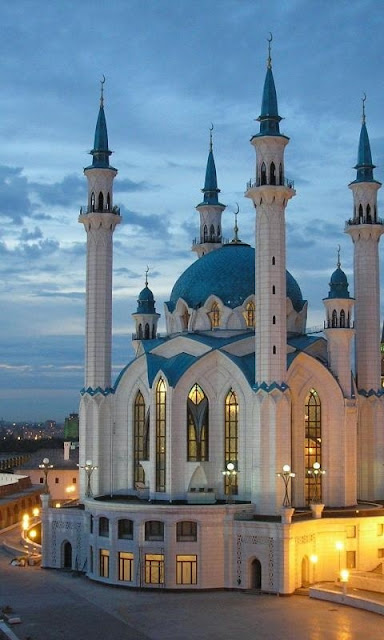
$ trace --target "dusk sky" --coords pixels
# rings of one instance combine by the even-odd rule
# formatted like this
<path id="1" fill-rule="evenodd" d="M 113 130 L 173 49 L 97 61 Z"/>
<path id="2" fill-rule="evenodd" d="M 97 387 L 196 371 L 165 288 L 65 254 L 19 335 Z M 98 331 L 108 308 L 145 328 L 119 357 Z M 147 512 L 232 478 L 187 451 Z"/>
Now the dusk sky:
<path id="1" fill-rule="evenodd" d="M 283 132 L 291 138 L 286 153 L 286 176 L 294 180 L 297 195 L 287 206 L 287 265 L 309 302 L 309 327 L 322 324 L 324 316 L 322 300 L 328 293 L 329 278 L 336 265 L 338 244 L 353 294 L 352 241 L 344 232 L 344 223 L 352 214 L 352 194 L 347 185 L 354 179 L 364 91 L 367 95 L 366 113 L 376 179 L 384 180 L 384 4 L 378 0 L 111 0 L 62 0 L 58 3 L 28 0 L 1 3 L 0 179 L 0 418 L 7 420 L 62 420 L 79 406 L 79 391 L 83 385 L 85 256 L 85 231 L 77 222 L 80 206 L 86 204 L 87 190 L 83 169 L 90 161 L 100 93 L 100 79 L 105 75 L 104 96 L 112 163 L 120 172 L 115 180 L 114 203 L 120 206 L 123 220 L 114 233 L 114 302 L 113 379 L 132 356 L 131 339 L 137 296 L 144 285 L 146 265 L 150 266 L 149 281 L 160 314 L 176 279 L 197 256 L 189 250 L 200 226 L 195 207 L 201 200 L 209 141 L 209 128 L 213 122 L 214 150 L 221 201 L 228 206 L 223 216 L 223 236 L 232 239 L 236 202 L 239 206 L 239 238 L 254 245 L 254 213 L 251 201 L 244 198 L 245 184 L 255 174 L 255 153 L 248 141 L 257 131 L 266 66 L 268 34 L 273 32 L 272 60 Z M 379 191 L 379 215 L 383 215 L 383 195 Z M 164 332 L 163 314 L 158 329 Z"/>

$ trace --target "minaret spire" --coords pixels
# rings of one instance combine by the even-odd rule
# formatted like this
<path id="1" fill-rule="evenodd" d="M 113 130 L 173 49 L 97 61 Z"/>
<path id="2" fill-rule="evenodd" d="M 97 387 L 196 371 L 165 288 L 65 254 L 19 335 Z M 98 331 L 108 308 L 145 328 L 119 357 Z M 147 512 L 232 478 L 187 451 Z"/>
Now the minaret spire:
<path id="1" fill-rule="evenodd" d="M 222 246 L 222 236 L 221 217 L 226 205 L 219 203 L 218 196 L 220 190 L 217 184 L 217 178 L 215 162 L 213 152 L 213 125 L 211 123 L 209 141 L 209 150 L 205 176 L 204 188 L 202 190 L 204 196 L 203 200 L 196 208 L 200 215 L 200 238 L 199 242 L 195 242 L 191 249 L 197 253 L 199 257 L 209 252 Z"/>

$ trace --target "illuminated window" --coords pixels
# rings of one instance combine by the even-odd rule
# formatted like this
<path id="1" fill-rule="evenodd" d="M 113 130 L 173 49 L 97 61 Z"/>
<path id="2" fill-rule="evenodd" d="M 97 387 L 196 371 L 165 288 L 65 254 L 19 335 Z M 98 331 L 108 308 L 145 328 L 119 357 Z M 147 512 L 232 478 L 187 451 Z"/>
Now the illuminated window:
<path id="1" fill-rule="evenodd" d="M 145 554 L 145 584 L 164 584 L 164 554 Z"/>
<path id="2" fill-rule="evenodd" d="M 147 521 L 145 524 L 145 541 L 164 541 L 164 523 L 160 521 Z"/>
<path id="3" fill-rule="evenodd" d="M 305 401 L 305 466 L 306 470 L 305 487 L 305 498 L 308 504 L 315 493 L 315 483 L 318 482 L 318 497 L 321 501 L 321 475 L 316 479 L 314 476 L 307 473 L 308 469 L 312 469 L 315 462 L 321 464 L 321 409 L 321 405 L 319 397 L 315 389 L 311 389 Z"/>
<path id="4" fill-rule="evenodd" d="M 247 304 L 247 306 L 244 315 L 247 327 L 251 328 L 255 326 L 255 306 L 253 302 L 251 302 Z"/>
<path id="5" fill-rule="evenodd" d="M 378 558 L 384 558 L 384 548 L 378 548 Z"/>
<path id="6" fill-rule="evenodd" d="M 377 525 L 377 536 L 383 536 L 384 534 L 384 524 L 381 523 Z"/>
<path id="7" fill-rule="evenodd" d="M 220 311 L 219 306 L 217 302 L 214 302 L 211 307 L 211 311 L 208 314 L 210 318 L 211 324 L 211 328 L 218 328 L 220 325 Z"/>
<path id="8" fill-rule="evenodd" d="M 356 567 L 356 551 L 352 550 L 347 550 L 346 553 L 346 568 L 349 569 L 355 569 Z"/>
<path id="9" fill-rule="evenodd" d="M 119 552 L 118 556 L 119 570 L 119 581 L 123 581 L 130 582 L 133 580 L 133 563 L 134 557 L 133 553 L 127 552 Z"/>
<path id="10" fill-rule="evenodd" d="M 108 578 L 109 576 L 109 550 L 104 549 L 100 549 L 99 556 L 99 573 L 100 577 Z"/>
<path id="11" fill-rule="evenodd" d="M 105 517 L 100 517 L 99 520 L 99 536 L 104 537 L 109 537 L 109 519 Z"/>
<path id="12" fill-rule="evenodd" d="M 149 459 L 148 458 L 149 410 L 147 413 L 146 411 L 144 399 L 142 393 L 138 390 L 134 404 L 133 414 L 134 454 L 134 483 L 145 483 L 145 473 L 140 461 Z"/>
<path id="13" fill-rule="evenodd" d="M 197 584 L 197 555 L 176 555 L 176 583 L 185 585 L 190 584 Z"/>
<path id="14" fill-rule="evenodd" d="M 120 519 L 118 522 L 118 538 L 121 539 L 133 539 L 133 521 L 128 519 Z"/>
<path id="15" fill-rule="evenodd" d="M 209 410 L 208 400 L 200 386 L 196 383 L 189 392 L 187 403 L 187 461 L 204 461 L 208 460 L 208 428 L 209 424 L 208 420 Z"/>
<path id="16" fill-rule="evenodd" d="M 356 526 L 352 525 L 350 525 L 346 527 L 346 537 L 349 538 L 355 538 L 356 536 Z"/>
<path id="17" fill-rule="evenodd" d="M 160 379 L 156 388 L 156 491 L 161 492 L 165 492 L 166 486 L 166 387 L 164 381 Z"/>
<path id="18" fill-rule="evenodd" d="M 197 523 L 192 521 L 182 521 L 177 523 L 176 528 L 176 536 L 177 542 L 193 542 L 197 541 Z"/>
<path id="19" fill-rule="evenodd" d="M 238 422 L 239 406 L 235 392 L 231 389 L 227 395 L 225 401 L 225 450 L 224 469 L 230 461 L 236 465 L 238 459 Z M 224 476 L 224 490 L 226 495 L 231 493 L 236 495 L 238 492 L 237 475 Z"/>

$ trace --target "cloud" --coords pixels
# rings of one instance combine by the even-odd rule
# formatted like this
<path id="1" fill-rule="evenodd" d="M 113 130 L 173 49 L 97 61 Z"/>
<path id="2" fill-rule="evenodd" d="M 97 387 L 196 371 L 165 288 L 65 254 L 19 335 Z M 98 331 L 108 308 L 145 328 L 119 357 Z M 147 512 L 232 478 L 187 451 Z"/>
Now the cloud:
<path id="1" fill-rule="evenodd" d="M 31 216 L 33 212 L 33 206 L 29 197 L 28 188 L 28 181 L 26 176 L 22 175 L 22 169 L 9 167 L 10 166 L 0 165 L 0 217 L 4 217 L 8 219 L 14 224 L 22 224 L 23 219 L 27 216 Z"/>

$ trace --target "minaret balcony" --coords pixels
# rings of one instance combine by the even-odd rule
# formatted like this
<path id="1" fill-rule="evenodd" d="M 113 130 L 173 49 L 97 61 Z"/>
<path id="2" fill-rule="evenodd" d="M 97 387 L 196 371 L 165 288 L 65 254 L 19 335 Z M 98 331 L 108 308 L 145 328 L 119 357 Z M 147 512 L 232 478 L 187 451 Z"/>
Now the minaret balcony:
<path id="1" fill-rule="evenodd" d="M 277 181 L 274 183 L 261 182 L 260 178 L 255 181 L 249 180 L 249 181 L 246 186 L 246 190 L 249 191 L 248 190 L 262 186 L 283 186 L 291 189 L 294 190 L 294 181 L 290 179 L 286 178 L 284 178 L 282 182 Z"/>
<path id="2" fill-rule="evenodd" d="M 117 206 L 113 206 L 111 210 L 110 208 L 99 209 L 95 207 L 90 207 L 87 205 L 80 207 L 80 215 L 85 215 L 91 213 L 108 213 L 120 216 L 120 208 Z"/>
<path id="3" fill-rule="evenodd" d="M 384 219 L 382 218 L 375 217 L 377 218 L 375 218 L 371 216 L 360 216 L 356 218 L 352 218 L 346 221 L 346 227 L 353 225 L 384 225 Z"/>

